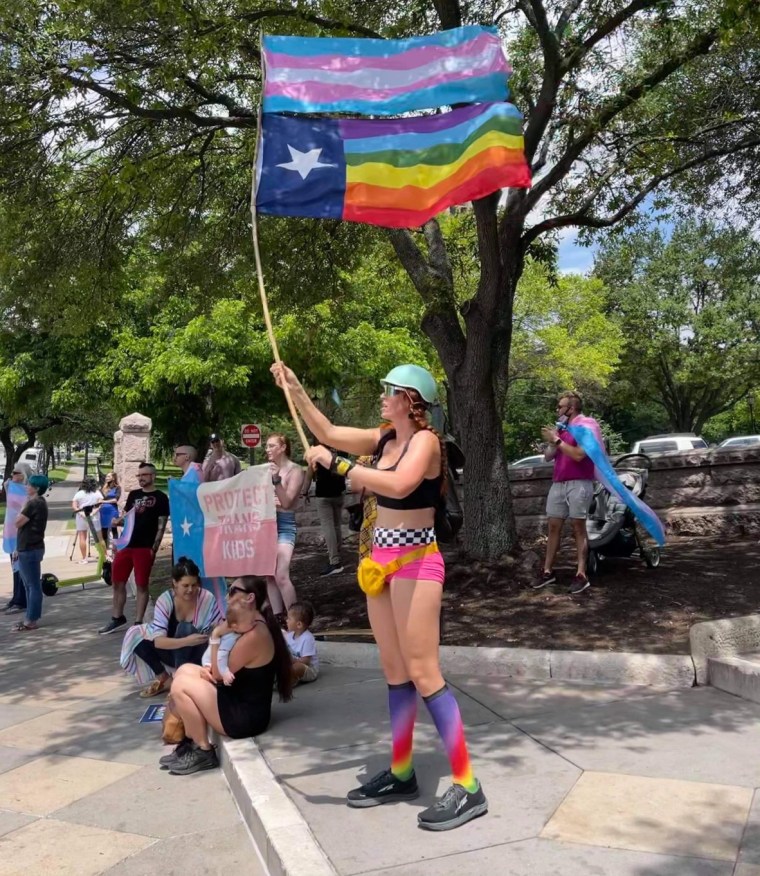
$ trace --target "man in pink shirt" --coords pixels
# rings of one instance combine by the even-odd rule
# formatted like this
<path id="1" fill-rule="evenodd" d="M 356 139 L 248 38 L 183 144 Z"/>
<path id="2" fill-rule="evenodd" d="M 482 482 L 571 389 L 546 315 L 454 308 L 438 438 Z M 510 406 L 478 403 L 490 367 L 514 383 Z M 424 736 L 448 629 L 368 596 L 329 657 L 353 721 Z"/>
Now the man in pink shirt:
<path id="1" fill-rule="evenodd" d="M 568 431 L 559 431 L 555 428 L 546 427 L 541 430 L 543 438 L 547 445 L 544 454 L 546 461 L 554 460 L 553 482 L 547 498 L 548 538 L 545 562 L 542 574 L 533 586 L 536 590 L 555 582 L 556 578 L 552 570 L 558 549 L 565 520 L 570 517 L 577 550 L 577 572 L 571 583 L 570 594 L 577 594 L 589 587 L 586 569 L 588 546 L 586 520 L 593 495 L 594 465 Z M 603 448 L 604 444 L 599 425 L 595 419 L 582 415 L 582 399 L 576 392 L 565 392 L 560 396 L 556 410 L 558 423 L 581 425 L 592 431 Z"/>

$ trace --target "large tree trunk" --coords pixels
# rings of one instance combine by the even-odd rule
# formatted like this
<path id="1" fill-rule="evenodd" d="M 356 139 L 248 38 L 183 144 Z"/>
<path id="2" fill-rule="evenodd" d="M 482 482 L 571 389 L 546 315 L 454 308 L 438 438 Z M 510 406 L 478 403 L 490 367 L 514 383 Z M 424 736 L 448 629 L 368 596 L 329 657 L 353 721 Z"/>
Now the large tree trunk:
<path id="1" fill-rule="evenodd" d="M 474 391 L 467 378 L 462 374 L 455 379 L 451 390 L 455 396 L 460 439 L 466 459 L 464 479 L 464 508 L 465 518 L 464 539 L 465 549 L 469 554 L 486 559 L 495 559 L 516 546 L 517 538 L 505 453 L 501 412 L 497 411 L 492 392 Z"/>
<path id="2" fill-rule="evenodd" d="M 431 221 L 422 229 L 427 244 L 425 253 L 410 232 L 391 230 L 389 235 L 397 254 L 426 305 L 422 328 L 437 350 L 448 380 L 448 398 L 452 403 L 456 433 L 466 457 L 464 481 L 465 548 L 470 555 L 485 559 L 495 559 L 516 546 L 517 534 L 509 483 L 503 431 L 503 414 L 506 396 L 514 291 L 523 266 L 523 252 L 520 241 L 522 218 L 497 226 L 497 200 L 496 196 L 475 202 L 481 272 L 478 292 L 458 309 L 446 247 L 437 222 Z"/>

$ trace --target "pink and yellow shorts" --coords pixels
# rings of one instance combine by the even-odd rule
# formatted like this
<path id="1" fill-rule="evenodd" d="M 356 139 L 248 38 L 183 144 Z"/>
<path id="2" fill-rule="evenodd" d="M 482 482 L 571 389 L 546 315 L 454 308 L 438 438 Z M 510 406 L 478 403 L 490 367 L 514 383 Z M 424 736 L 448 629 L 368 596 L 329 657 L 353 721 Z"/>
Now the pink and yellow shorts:
<path id="1" fill-rule="evenodd" d="M 370 558 L 384 567 L 417 550 L 421 547 L 435 541 L 434 530 L 392 530 L 375 528 L 373 549 Z M 443 585 L 445 577 L 445 564 L 440 552 L 436 550 L 426 556 L 409 562 L 387 576 L 386 580 L 389 584 L 394 578 L 435 581 Z"/>

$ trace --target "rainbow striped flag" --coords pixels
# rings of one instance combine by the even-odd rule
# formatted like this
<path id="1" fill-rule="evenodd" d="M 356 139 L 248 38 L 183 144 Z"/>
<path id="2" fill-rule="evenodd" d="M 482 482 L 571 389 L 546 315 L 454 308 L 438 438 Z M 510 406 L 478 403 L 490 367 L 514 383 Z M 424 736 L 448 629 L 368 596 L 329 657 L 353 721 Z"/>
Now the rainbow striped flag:
<path id="1" fill-rule="evenodd" d="M 511 73 L 496 27 L 466 26 L 425 36 L 397 40 L 276 36 L 263 36 L 263 54 L 265 74 L 262 109 L 264 113 L 347 113 L 367 115 L 399 115 L 413 110 L 463 104 L 502 101 L 509 97 L 507 80 Z"/>
<path id="2" fill-rule="evenodd" d="M 278 215 L 348 220 L 388 227 L 418 227 L 448 207 L 485 196 L 503 188 L 528 188 L 532 179 L 523 152 L 522 115 L 510 103 L 491 103 L 463 107 L 444 114 L 395 120 L 321 119 L 263 114 L 256 173 L 256 205 L 259 212 Z"/>

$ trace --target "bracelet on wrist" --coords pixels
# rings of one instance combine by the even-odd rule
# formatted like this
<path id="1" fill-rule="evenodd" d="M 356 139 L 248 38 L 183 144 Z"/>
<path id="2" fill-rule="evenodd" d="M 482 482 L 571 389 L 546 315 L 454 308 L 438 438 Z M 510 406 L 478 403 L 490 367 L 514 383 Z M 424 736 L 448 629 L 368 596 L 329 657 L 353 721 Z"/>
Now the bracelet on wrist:
<path id="1" fill-rule="evenodd" d="M 221 644 L 221 639 L 219 638 L 210 638 L 209 641 L 209 645 L 213 646 L 217 646 Z"/>
<path id="2" fill-rule="evenodd" d="M 330 467 L 330 471 L 338 475 L 345 477 L 351 470 L 354 466 L 354 463 L 334 453 L 333 455 Z"/>

